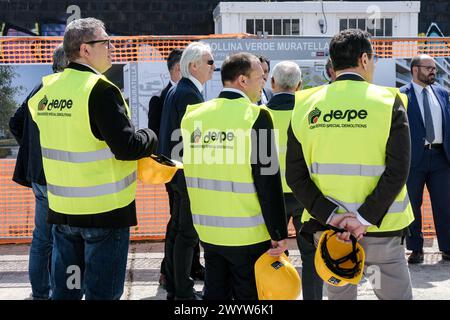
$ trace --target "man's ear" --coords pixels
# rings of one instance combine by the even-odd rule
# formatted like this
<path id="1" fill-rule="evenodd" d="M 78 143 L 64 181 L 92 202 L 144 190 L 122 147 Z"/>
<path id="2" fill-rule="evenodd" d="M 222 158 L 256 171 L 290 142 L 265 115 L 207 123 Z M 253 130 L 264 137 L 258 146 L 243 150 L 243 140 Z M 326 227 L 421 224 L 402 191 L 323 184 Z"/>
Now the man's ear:
<path id="1" fill-rule="evenodd" d="M 302 81 L 300 81 L 295 91 L 297 91 L 301 90 L 302 85 Z"/>
<path id="2" fill-rule="evenodd" d="M 368 62 L 369 64 L 369 59 L 368 54 L 364 52 L 361 56 L 361 65 L 365 71 L 366 69 L 367 71 Z"/>
<path id="3" fill-rule="evenodd" d="M 275 89 L 275 81 L 273 77 L 271 77 L 271 86 L 274 91 Z"/>

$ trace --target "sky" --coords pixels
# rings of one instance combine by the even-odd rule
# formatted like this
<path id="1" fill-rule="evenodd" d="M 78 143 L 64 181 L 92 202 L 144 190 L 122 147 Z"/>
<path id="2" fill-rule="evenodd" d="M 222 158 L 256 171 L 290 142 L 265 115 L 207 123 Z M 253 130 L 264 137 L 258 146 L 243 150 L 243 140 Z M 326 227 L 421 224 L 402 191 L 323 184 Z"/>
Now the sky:
<path id="1" fill-rule="evenodd" d="M 34 87 L 40 83 L 43 76 L 47 75 L 52 73 L 51 65 L 36 65 L 31 64 L 27 65 L 20 65 L 14 66 L 15 72 L 19 75 L 13 79 L 13 86 L 23 86 L 24 88 L 20 93 L 15 96 L 15 100 L 19 106 L 23 102 L 29 93 Z"/>

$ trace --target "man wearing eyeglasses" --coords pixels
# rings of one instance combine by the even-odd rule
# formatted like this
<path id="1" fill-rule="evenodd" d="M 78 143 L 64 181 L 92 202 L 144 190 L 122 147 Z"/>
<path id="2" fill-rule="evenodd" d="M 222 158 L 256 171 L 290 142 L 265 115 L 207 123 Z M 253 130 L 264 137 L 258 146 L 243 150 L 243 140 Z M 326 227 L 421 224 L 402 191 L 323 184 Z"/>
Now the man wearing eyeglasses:
<path id="1" fill-rule="evenodd" d="M 137 159 L 151 155 L 156 148 L 157 139 L 152 130 L 146 128 L 136 131 L 130 120 L 130 111 L 119 89 L 103 75 L 112 65 L 111 54 L 114 47 L 110 44 L 103 22 L 93 18 L 73 20 L 66 28 L 63 45 L 69 64 L 64 72 L 48 76 L 43 78 L 43 87 L 29 100 L 28 107 L 39 129 L 44 169 L 47 183 L 49 205 L 48 222 L 55 225 L 53 229 L 53 246 L 51 273 L 53 285 L 52 299 L 61 300 L 81 299 L 84 293 L 86 300 L 119 300 L 123 292 L 130 232 L 129 227 L 137 225 L 135 200 Z"/>
<path id="2" fill-rule="evenodd" d="M 407 183 L 409 195 L 414 213 L 415 219 L 410 228 L 410 234 L 407 238 L 407 248 L 413 251 L 407 260 L 411 264 L 420 263 L 424 261 L 423 246 L 422 221 L 421 210 L 424 186 L 426 184 L 430 196 L 439 249 L 442 253 L 442 260 L 450 260 L 450 199 L 449 195 L 450 185 L 450 114 L 449 97 L 447 91 L 435 82 L 437 69 L 434 59 L 427 55 L 417 55 L 411 61 L 412 82 L 400 89 L 407 95 L 409 100 L 408 115 L 410 126 L 412 148 L 411 167 Z"/>

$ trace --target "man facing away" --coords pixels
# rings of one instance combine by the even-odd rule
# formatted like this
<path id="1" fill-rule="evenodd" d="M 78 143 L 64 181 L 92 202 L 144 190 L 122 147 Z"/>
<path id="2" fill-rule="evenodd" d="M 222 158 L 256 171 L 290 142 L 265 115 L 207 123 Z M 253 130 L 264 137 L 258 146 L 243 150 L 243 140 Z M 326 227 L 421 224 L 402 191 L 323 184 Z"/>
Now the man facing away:
<path id="1" fill-rule="evenodd" d="M 255 104 L 261 96 L 263 84 L 263 72 L 257 57 L 246 52 L 228 56 L 222 64 L 221 73 L 224 88 L 217 99 L 189 107 L 181 123 L 184 151 L 183 159 L 187 188 L 189 196 L 193 222 L 205 251 L 205 289 L 204 298 L 210 300 L 234 299 L 239 300 L 258 300 L 255 280 L 254 263 L 265 251 L 274 256 L 280 256 L 286 248 L 287 226 L 277 156 L 272 134 L 273 124 L 269 112 Z"/>

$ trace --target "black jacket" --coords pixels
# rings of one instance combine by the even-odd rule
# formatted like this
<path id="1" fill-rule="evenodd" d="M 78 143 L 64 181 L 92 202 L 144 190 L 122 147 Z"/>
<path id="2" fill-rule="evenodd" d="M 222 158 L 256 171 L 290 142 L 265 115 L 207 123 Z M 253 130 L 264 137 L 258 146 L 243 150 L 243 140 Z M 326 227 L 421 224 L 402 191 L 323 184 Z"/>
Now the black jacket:
<path id="1" fill-rule="evenodd" d="M 153 131 L 146 128 L 136 131 L 130 119 L 127 117 L 123 99 L 119 90 L 104 80 L 99 80 L 93 88 L 89 97 L 88 107 L 91 130 L 94 136 L 100 140 L 105 141 L 117 160 L 136 160 L 151 155 L 156 148 L 157 144 L 157 138 Z M 137 224 L 135 200 L 126 206 L 111 211 L 96 214 L 78 215 L 70 215 L 57 212 L 49 209 L 48 222 L 55 224 L 66 224 L 79 227 L 90 227 L 119 228 L 132 226 Z M 88 67 L 75 63 L 70 63 L 67 68 L 72 68 L 76 70 L 87 72 L 95 72 Z"/>
<path id="2" fill-rule="evenodd" d="M 31 183 L 36 183 L 42 185 L 46 184 L 45 176 L 43 170 L 41 150 L 38 127 L 32 119 L 28 106 L 28 101 L 43 85 L 39 84 L 31 91 L 25 100 L 10 119 L 9 124 L 10 131 L 18 142 L 19 148 L 12 180 L 19 184 L 27 187 L 31 187 Z"/>
<path id="3" fill-rule="evenodd" d="M 375 188 L 358 210 L 362 217 L 373 225 L 380 226 L 381 222 L 387 211 L 406 182 L 409 171 L 410 155 L 410 141 L 408 120 L 406 111 L 399 97 L 396 97 L 393 107 L 391 128 L 386 148 L 386 168 Z M 304 157 L 301 144 L 294 136 L 291 125 L 288 130 L 288 137 L 286 167 L 286 174 L 287 182 L 296 197 L 316 220 L 312 219 L 304 225 L 303 231 L 312 232 L 325 229 L 326 222 L 337 206 L 326 198 L 311 179 Z M 405 235 L 405 230 L 391 232 L 367 233 L 367 236 L 388 236 Z M 346 74 L 339 77 L 335 81 L 345 80 L 364 81 L 360 76 Z"/>
<path id="4" fill-rule="evenodd" d="M 165 99 L 162 113 L 158 149 L 158 154 L 162 154 L 168 157 L 181 161 L 182 153 L 182 148 L 180 154 L 172 154 L 172 150 L 182 143 L 181 132 L 177 137 L 179 138 L 172 141 L 171 139 L 172 133 L 177 130 L 180 129 L 181 121 L 185 113 L 187 106 L 204 102 L 204 98 L 195 85 L 189 78 L 182 78 L 176 85 L 170 89 Z M 178 170 L 171 182 L 168 184 L 176 184 L 180 190 L 186 190 L 184 175 L 182 170 Z"/>
<path id="5" fill-rule="evenodd" d="M 170 81 L 167 86 L 162 90 L 160 96 L 154 96 L 150 99 L 149 103 L 148 122 L 148 128 L 152 130 L 159 138 L 159 132 L 161 121 L 162 111 L 164 102 L 166 97 L 169 90 L 172 86 L 172 84 Z"/>

